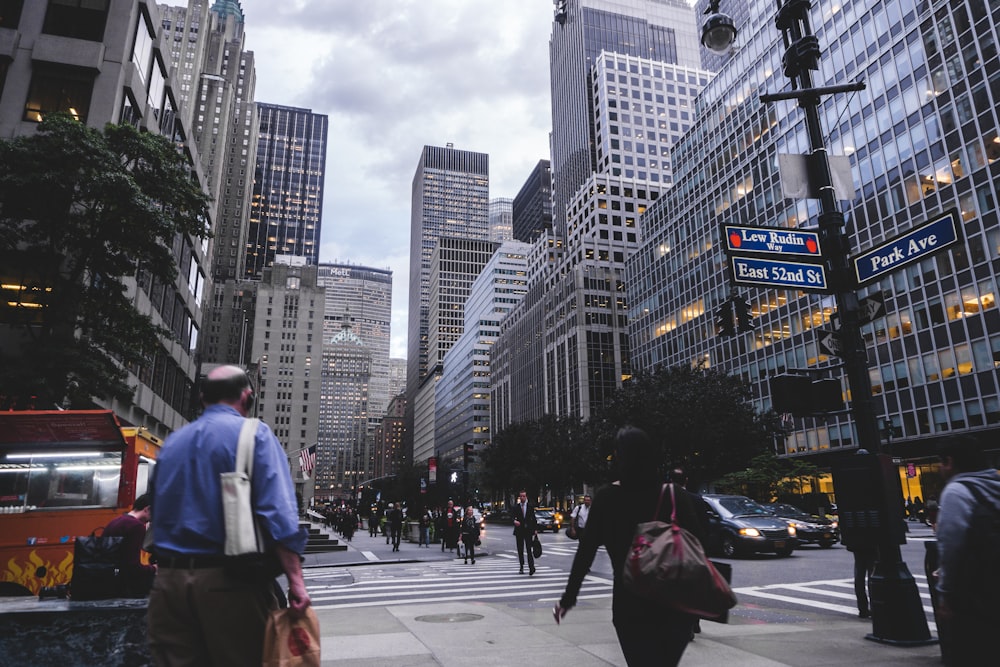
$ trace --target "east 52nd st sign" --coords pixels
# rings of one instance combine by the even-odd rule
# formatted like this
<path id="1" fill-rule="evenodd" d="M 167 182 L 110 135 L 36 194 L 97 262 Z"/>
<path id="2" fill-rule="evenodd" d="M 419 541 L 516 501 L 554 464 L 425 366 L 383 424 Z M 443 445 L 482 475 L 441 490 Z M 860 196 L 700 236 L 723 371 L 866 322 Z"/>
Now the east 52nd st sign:
<path id="1" fill-rule="evenodd" d="M 853 257 L 851 261 L 854 264 L 858 286 L 879 278 L 884 274 L 925 258 L 958 242 L 958 212 L 953 210 L 936 219 L 918 227 L 883 244 Z"/>

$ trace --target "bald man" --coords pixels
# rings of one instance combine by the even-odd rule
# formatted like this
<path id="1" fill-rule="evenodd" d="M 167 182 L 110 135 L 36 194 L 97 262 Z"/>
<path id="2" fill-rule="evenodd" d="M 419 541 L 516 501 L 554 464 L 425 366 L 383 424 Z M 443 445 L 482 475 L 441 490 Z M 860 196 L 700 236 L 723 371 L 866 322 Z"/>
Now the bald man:
<path id="1" fill-rule="evenodd" d="M 241 367 L 223 366 L 212 370 L 200 385 L 204 412 L 198 419 L 168 436 L 158 457 L 150 485 L 155 511 L 152 518 L 155 552 L 159 570 L 149 599 L 148 616 L 150 650 L 157 665 L 249 665 L 262 663 L 262 640 L 268 615 L 278 606 L 273 576 L 249 577 L 233 568 L 224 555 L 225 535 L 220 473 L 234 471 L 239 434 L 254 401 L 252 383 Z M 252 475 L 252 506 L 269 552 L 274 553 L 287 578 L 289 608 L 300 617 L 311 603 L 302 577 L 301 560 L 307 536 L 299 527 L 296 501 L 286 453 L 268 426 L 260 422 L 256 428 Z"/>

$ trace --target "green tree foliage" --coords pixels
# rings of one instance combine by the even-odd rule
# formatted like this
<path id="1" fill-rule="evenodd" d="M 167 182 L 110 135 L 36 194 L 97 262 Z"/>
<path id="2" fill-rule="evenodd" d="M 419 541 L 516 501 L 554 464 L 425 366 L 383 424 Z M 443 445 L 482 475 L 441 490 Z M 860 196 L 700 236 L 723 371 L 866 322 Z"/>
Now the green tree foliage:
<path id="1" fill-rule="evenodd" d="M 713 479 L 720 475 L 744 468 L 753 456 L 772 449 L 774 436 L 779 430 L 776 415 L 770 412 L 761 414 L 754 409 L 750 385 L 741 378 L 729 375 L 719 369 L 679 366 L 636 375 L 614 394 L 601 413 L 606 428 L 613 429 L 629 424 L 645 430 L 661 450 L 664 466 L 684 466 L 692 483 Z"/>
<path id="2" fill-rule="evenodd" d="M 716 486 L 720 491 L 748 496 L 760 502 L 768 503 L 780 499 L 799 495 L 804 481 L 819 477 L 819 469 L 812 463 L 794 459 L 778 459 L 771 451 L 754 456 L 745 469 L 728 473 L 718 480 Z"/>
<path id="3" fill-rule="evenodd" d="M 126 281 L 141 271 L 162 284 L 169 284 L 177 277 L 172 247 L 179 234 L 205 238 L 209 199 L 191 176 L 187 160 L 168 139 L 126 126 L 108 125 L 100 132 L 63 115 L 47 115 L 35 134 L 0 143 L 0 269 L 5 283 L 25 285 L 20 297 L 34 306 L 4 307 L 0 314 L 0 398 L 7 407 L 25 407 L 28 403 L 47 408 L 68 403 L 73 407 L 89 407 L 93 397 L 131 400 L 134 389 L 128 386 L 125 366 L 145 364 L 167 331 L 136 309 Z"/>
<path id="4" fill-rule="evenodd" d="M 584 482 L 595 483 L 604 479 L 604 457 L 599 451 L 591 429 L 577 417 L 546 415 L 539 420 L 514 424 L 496 434 L 489 446 L 484 449 L 481 456 L 481 478 L 486 486 L 499 497 L 510 497 L 523 488 L 534 498 L 547 486 L 558 498 L 573 489 L 579 490 Z"/>

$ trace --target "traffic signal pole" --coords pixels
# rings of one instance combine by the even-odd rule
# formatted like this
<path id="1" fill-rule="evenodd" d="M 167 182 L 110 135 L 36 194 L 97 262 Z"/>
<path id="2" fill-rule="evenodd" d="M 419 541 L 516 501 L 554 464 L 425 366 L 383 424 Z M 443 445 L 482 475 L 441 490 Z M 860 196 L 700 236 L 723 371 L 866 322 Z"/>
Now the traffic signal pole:
<path id="1" fill-rule="evenodd" d="M 792 82 L 792 92 L 759 96 L 763 103 L 795 99 L 804 112 L 810 145 L 810 180 L 818 189 L 820 203 L 819 230 L 824 259 L 836 301 L 841 324 L 839 335 L 842 359 L 850 390 L 851 412 L 860 447 L 872 452 L 882 453 L 881 438 L 868 370 L 867 352 L 861 334 L 860 310 L 850 258 L 850 241 L 844 231 L 844 217 L 839 208 L 818 111 L 821 95 L 863 90 L 863 83 L 813 88 L 810 71 L 817 70 L 821 50 L 809 24 L 810 0 L 777 0 L 778 8 L 776 23 L 783 36 L 786 51 L 783 61 L 784 73 Z M 879 642 L 906 645 L 932 643 L 916 584 L 901 556 L 899 545 L 887 529 L 879 545 L 879 559 L 870 581 L 872 602 L 873 630 L 868 638 Z"/>

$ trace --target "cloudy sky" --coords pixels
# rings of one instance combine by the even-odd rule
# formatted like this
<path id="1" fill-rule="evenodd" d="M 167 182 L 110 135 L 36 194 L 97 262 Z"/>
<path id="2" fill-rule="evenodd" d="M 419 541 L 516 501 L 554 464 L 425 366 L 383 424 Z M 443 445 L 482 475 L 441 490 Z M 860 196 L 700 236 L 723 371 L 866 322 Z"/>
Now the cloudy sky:
<path id="1" fill-rule="evenodd" d="M 411 183 L 423 145 L 454 144 L 456 148 L 487 153 L 490 157 L 490 197 L 514 197 L 538 160 L 548 158 L 548 134 L 551 126 L 548 57 L 548 41 L 552 23 L 551 0 L 242 0 L 247 48 L 255 53 L 258 101 L 307 108 L 330 117 L 320 260 L 348 262 L 393 270 L 392 357 L 405 357 Z"/>

